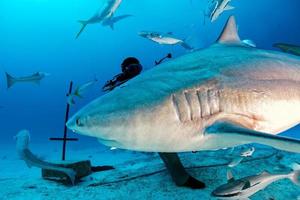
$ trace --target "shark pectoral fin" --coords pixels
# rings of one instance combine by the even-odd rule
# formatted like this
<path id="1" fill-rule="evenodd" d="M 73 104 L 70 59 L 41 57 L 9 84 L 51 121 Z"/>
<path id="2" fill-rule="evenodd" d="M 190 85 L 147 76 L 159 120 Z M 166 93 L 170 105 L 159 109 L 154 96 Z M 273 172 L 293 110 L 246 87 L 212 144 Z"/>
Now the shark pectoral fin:
<path id="1" fill-rule="evenodd" d="M 113 31 L 114 29 L 114 24 L 112 24 L 114 23 L 110 24 L 110 27 Z"/>
<path id="2" fill-rule="evenodd" d="M 32 164 L 26 160 L 25 161 L 25 162 L 28 168 L 31 168 L 32 166 Z"/>
<path id="3" fill-rule="evenodd" d="M 33 82 L 37 85 L 40 85 L 40 80 L 37 80 Z"/>
<path id="4" fill-rule="evenodd" d="M 235 9 L 235 7 L 228 5 L 227 5 L 224 10 L 226 11 Z"/>
<path id="5" fill-rule="evenodd" d="M 220 149 L 228 147 L 236 146 L 244 144 L 255 143 L 271 146 L 278 149 L 287 151 L 291 152 L 300 153 L 300 140 L 293 139 L 291 138 L 274 135 L 269 134 L 251 130 L 229 122 L 217 122 L 206 129 L 205 133 L 206 141 L 204 147 L 211 149 Z"/>

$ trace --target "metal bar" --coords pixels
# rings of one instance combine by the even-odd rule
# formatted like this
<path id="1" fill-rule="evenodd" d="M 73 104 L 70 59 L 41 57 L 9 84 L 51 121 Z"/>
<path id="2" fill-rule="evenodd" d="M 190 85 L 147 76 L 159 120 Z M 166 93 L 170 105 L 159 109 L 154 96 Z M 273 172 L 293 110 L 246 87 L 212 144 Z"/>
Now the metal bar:
<path id="1" fill-rule="evenodd" d="M 49 140 L 54 141 L 61 141 L 65 140 L 70 141 L 78 141 L 78 138 L 49 138 Z"/>
<path id="2" fill-rule="evenodd" d="M 69 116 L 70 105 L 67 102 L 67 106 L 65 116 L 64 132 L 64 134 L 63 139 L 64 137 L 63 143 L 62 158 L 62 160 L 65 160 L 66 144 L 67 132 L 67 128 L 66 124 L 68 120 Z M 69 88 L 69 93 L 67 94 L 71 94 L 72 92 L 73 83 L 71 80 Z"/>

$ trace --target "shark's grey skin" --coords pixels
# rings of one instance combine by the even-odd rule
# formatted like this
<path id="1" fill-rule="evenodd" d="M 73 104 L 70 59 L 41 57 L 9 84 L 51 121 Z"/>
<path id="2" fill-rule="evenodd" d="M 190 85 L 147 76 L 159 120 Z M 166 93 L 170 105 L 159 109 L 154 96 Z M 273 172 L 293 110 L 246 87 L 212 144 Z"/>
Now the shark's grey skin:
<path id="1" fill-rule="evenodd" d="M 113 17 L 114 14 L 119 7 L 122 1 L 123 0 L 108 0 L 108 1 L 105 8 L 99 12 L 98 12 L 93 16 L 89 19 L 84 21 L 85 20 L 80 20 L 79 23 L 81 23 L 82 27 L 76 36 L 77 39 L 79 37 L 86 27 L 86 26 L 90 24 L 103 23 L 103 24 L 105 27 L 108 22 L 110 26 L 113 27 L 113 23 L 112 22 L 116 23 L 122 19 L 126 18 L 125 15 L 118 17 Z"/>
<path id="2" fill-rule="evenodd" d="M 294 152 L 300 152 L 300 142 L 294 139 L 276 136 L 281 132 L 300 123 L 300 58 L 279 52 L 256 49 L 243 44 L 239 38 L 234 17 L 230 17 L 217 43 L 206 49 L 194 52 L 165 63 L 144 73 L 111 92 L 95 100 L 82 109 L 71 118 L 67 124 L 68 128 L 78 133 L 98 138 L 100 142 L 108 146 L 139 151 L 160 152 L 180 152 L 221 149 L 253 142 L 272 146 L 279 149 Z"/>
<path id="3" fill-rule="evenodd" d="M 300 184 L 298 179 L 300 174 L 300 170 L 285 174 L 271 174 L 267 172 L 264 172 L 258 175 L 246 177 L 238 180 L 235 180 L 232 175 L 231 171 L 227 172 L 228 183 L 225 184 L 219 187 L 215 190 L 212 193 L 212 197 L 213 196 L 219 199 L 228 200 L 249 200 L 249 197 L 262 190 L 274 182 L 284 179 L 289 179 L 298 185 Z"/>
<path id="4" fill-rule="evenodd" d="M 19 77 L 14 77 L 9 74 L 6 71 L 7 84 L 7 88 L 13 87 L 12 86 L 16 83 L 27 82 L 31 83 L 35 83 L 39 84 L 41 80 L 50 75 L 50 74 L 42 72 L 38 72 L 33 74 L 29 76 Z"/>
<path id="5" fill-rule="evenodd" d="M 140 36 L 150 40 L 161 45 L 180 45 L 186 49 L 191 50 L 193 50 L 193 48 L 184 41 L 184 40 L 176 38 L 170 34 L 164 34 L 156 32 L 146 31 L 142 31 L 138 33 Z"/>
<path id="6" fill-rule="evenodd" d="M 235 8 L 229 5 L 229 4 L 231 0 L 215 0 L 215 6 L 211 13 L 210 17 L 211 21 L 212 22 L 216 21 L 223 12 L 225 11 L 234 9 Z"/>
<path id="7" fill-rule="evenodd" d="M 75 171 L 71 169 L 61 167 L 56 164 L 51 163 L 44 161 L 40 159 L 31 152 L 29 148 L 30 136 L 29 131 L 25 130 L 21 130 L 15 137 L 17 143 L 16 146 L 17 151 L 18 155 L 21 159 L 25 161 L 28 167 L 32 167 L 32 166 L 44 169 L 59 171 L 67 175 L 72 183 L 73 184 L 74 184 L 76 175 Z"/>
<path id="8" fill-rule="evenodd" d="M 295 55 L 300 56 L 300 46 L 289 44 L 281 43 L 277 43 L 273 45 L 274 47 L 278 48 L 287 53 L 290 53 Z"/>

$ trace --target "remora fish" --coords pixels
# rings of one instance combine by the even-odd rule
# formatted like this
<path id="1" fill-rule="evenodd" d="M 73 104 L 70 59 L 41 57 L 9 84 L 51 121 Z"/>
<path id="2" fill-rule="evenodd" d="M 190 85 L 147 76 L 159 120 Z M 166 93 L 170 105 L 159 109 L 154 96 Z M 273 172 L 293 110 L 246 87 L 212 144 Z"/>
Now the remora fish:
<path id="1" fill-rule="evenodd" d="M 300 123 L 300 59 L 294 56 L 275 51 L 269 51 L 253 48 L 242 43 L 239 38 L 234 17 L 230 17 L 217 43 L 208 48 L 191 53 L 164 63 L 134 78 L 121 87 L 117 88 L 111 92 L 100 97 L 83 108 L 70 119 L 67 124 L 68 128 L 81 134 L 99 138 L 99 141 L 108 146 L 133 150 L 153 152 L 180 152 L 221 149 L 251 143 L 258 143 L 272 146 L 287 151 L 300 153 L 300 140 L 278 136 L 276 135 Z"/>
<path id="2" fill-rule="evenodd" d="M 228 200 L 249 200 L 249 197 L 253 195 L 259 191 L 262 190 L 274 182 L 275 182 L 282 179 L 289 179 L 293 182 L 298 185 L 300 184 L 298 179 L 300 175 L 300 171 L 299 170 L 295 171 L 290 172 L 292 173 L 286 174 L 271 174 L 267 172 L 263 172 L 262 174 L 253 176 L 246 177 L 241 179 L 237 180 L 234 179 L 230 170 L 228 170 L 227 175 L 228 183 L 223 185 L 219 187 L 215 190 L 212 193 L 213 196 L 219 199 Z"/>
<path id="3" fill-rule="evenodd" d="M 76 88 L 74 92 L 75 93 L 69 94 L 67 95 L 68 99 L 68 104 L 72 105 L 76 103 L 75 102 L 74 98 L 76 97 L 83 98 L 83 94 L 87 89 L 98 81 L 99 80 L 95 79 L 93 80 L 88 82 L 81 85 L 77 87 Z"/>
<path id="4" fill-rule="evenodd" d="M 113 26 L 112 22 L 117 22 L 125 18 L 126 15 L 114 18 L 113 16 L 116 11 L 120 5 L 122 1 L 123 0 L 108 0 L 108 1 L 105 7 L 101 12 L 97 12 L 94 16 L 89 19 L 85 21 L 80 19 L 79 24 L 80 22 L 82 26 L 80 30 L 76 36 L 77 39 L 81 34 L 88 24 L 93 24 L 102 22 L 104 23 L 103 25 L 107 24 L 109 21 L 112 28 Z"/>
<path id="5" fill-rule="evenodd" d="M 273 45 L 273 46 L 278 48 L 287 53 L 290 53 L 295 55 L 300 56 L 300 46 L 288 44 L 281 43 L 277 43 Z"/>
<path id="6" fill-rule="evenodd" d="M 31 152 L 29 148 L 30 137 L 30 133 L 26 130 L 22 130 L 15 136 L 16 142 L 16 147 L 18 155 L 21 159 L 25 161 L 28 167 L 34 166 L 39 168 L 52 170 L 59 171 L 67 175 L 72 183 L 73 184 L 74 184 L 76 175 L 75 171 L 71 169 L 61 167 L 56 164 L 51 164 L 53 163 L 46 162 L 40 159 Z"/>
<path id="7" fill-rule="evenodd" d="M 231 0 L 216 0 L 215 3 L 215 7 L 211 13 L 210 20 L 211 18 L 211 22 L 212 22 L 216 21 L 221 14 L 225 11 L 234 9 L 235 8 L 229 5 L 229 4 Z"/>
<path id="8" fill-rule="evenodd" d="M 38 72 L 31 75 L 30 76 L 20 77 L 17 78 L 12 76 L 6 72 L 7 84 L 7 88 L 8 88 L 12 87 L 15 83 L 22 82 L 28 82 L 33 83 L 40 84 L 40 81 L 46 77 L 50 75 L 50 74 L 42 72 Z"/>
<path id="9" fill-rule="evenodd" d="M 252 147 L 249 149 L 244 150 L 246 151 L 241 152 L 239 156 L 233 159 L 228 165 L 228 167 L 232 168 L 235 167 L 241 163 L 245 157 L 251 157 L 253 154 L 255 150 L 255 149 L 256 148 Z"/>
<path id="10" fill-rule="evenodd" d="M 156 32 L 144 31 L 143 31 L 139 33 L 140 36 L 150 40 L 157 43 L 161 45 L 180 45 L 185 48 L 189 50 L 193 50 L 194 49 L 190 46 L 183 40 L 173 37 L 170 33 L 168 34 L 164 34 Z"/>

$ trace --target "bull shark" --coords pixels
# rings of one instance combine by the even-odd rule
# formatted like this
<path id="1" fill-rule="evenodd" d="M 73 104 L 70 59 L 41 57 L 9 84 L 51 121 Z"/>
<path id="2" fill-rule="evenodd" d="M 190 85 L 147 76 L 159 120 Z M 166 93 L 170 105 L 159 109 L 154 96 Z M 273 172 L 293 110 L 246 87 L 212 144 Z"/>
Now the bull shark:
<path id="1" fill-rule="evenodd" d="M 300 123 L 300 59 L 295 56 L 275 51 L 263 50 L 251 47 L 242 43 L 238 34 L 235 18 L 231 15 L 217 42 L 208 48 L 187 54 L 153 68 L 138 76 L 111 92 L 96 99 L 77 112 L 67 123 L 67 127 L 77 133 L 98 138 L 100 142 L 107 146 L 138 151 L 153 152 L 184 152 L 222 149 L 250 143 L 257 143 L 271 146 L 286 151 L 300 153 L 300 141 L 292 138 L 278 136 L 278 134 Z"/>
<path id="2" fill-rule="evenodd" d="M 234 9 L 235 8 L 229 5 L 229 4 L 231 0 L 216 0 L 215 2 L 215 6 L 211 13 L 210 17 L 211 21 L 212 22 L 216 21 L 223 12 L 226 11 Z"/>
<path id="3" fill-rule="evenodd" d="M 161 45 L 180 45 L 186 49 L 188 50 L 192 50 L 194 49 L 183 40 L 176 38 L 171 34 L 173 33 L 164 34 L 156 32 L 146 31 L 142 31 L 138 33 L 140 36 L 150 40 L 157 43 Z"/>
<path id="4" fill-rule="evenodd" d="M 122 1 L 123 0 L 108 0 L 108 1 L 104 9 L 97 13 L 89 19 L 87 20 L 80 20 L 78 21 L 82 26 L 80 30 L 76 36 L 77 39 L 85 29 L 87 25 L 91 24 L 102 23 L 103 26 L 107 26 L 108 24 L 112 29 L 115 23 L 119 21 L 128 17 L 130 16 L 128 15 L 124 15 L 117 17 L 115 17 L 113 16 L 116 11 L 119 7 Z"/>
<path id="5" fill-rule="evenodd" d="M 235 180 L 230 169 L 229 171 L 228 169 L 227 174 L 228 183 L 225 184 L 219 187 L 211 193 L 213 194 L 211 195 L 219 199 L 226 200 L 249 200 L 249 197 L 253 195 L 259 191 L 262 190 L 274 182 L 283 179 L 289 179 L 293 182 L 298 185 L 300 185 L 299 180 L 298 181 L 300 174 L 300 170 L 296 170 L 291 172 L 292 173 L 284 174 L 286 173 L 278 174 L 271 174 L 268 172 L 264 172 L 258 175 L 251 176 L 247 177 L 237 180 Z"/>
<path id="6" fill-rule="evenodd" d="M 273 45 L 274 47 L 278 48 L 287 53 L 290 53 L 295 55 L 300 56 L 300 46 L 288 44 L 282 43 L 277 43 Z"/>
<path id="7" fill-rule="evenodd" d="M 6 72 L 7 83 L 7 87 L 8 89 L 14 85 L 14 84 L 23 82 L 40 84 L 40 81 L 46 77 L 51 75 L 48 73 L 42 72 L 38 72 L 33 74 L 29 76 L 19 77 L 14 77 L 9 74 Z"/>
<path id="8" fill-rule="evenodd" d="M 42 160 L 36 156 L 30 151 L 29 146 L 30 138 L 30 134 L 28 130 L 21 130 L 15 137 L 17 143 L 16 146 L 17 152 L 20 159 L 24 160 L 28 167 L 32 167 L 32 166 L 44 169 L 53 170 L 61 172 L 67 175 L 69 178 L 72 184 L 74 185 L 76 174 L 77 173 L 73 170 L 68 168 L 60 167 L 59 165 L 47 162 Z"/>

